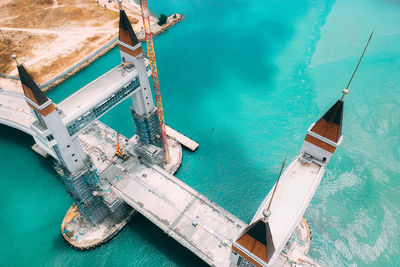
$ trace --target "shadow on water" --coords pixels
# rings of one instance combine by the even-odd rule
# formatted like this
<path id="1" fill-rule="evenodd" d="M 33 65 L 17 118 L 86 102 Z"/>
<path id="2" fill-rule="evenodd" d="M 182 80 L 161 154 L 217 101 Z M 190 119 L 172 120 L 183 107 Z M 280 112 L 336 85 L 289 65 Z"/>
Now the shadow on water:
<path id="1" fill-rule="evenodd" d="M 53 229 L 58 228 L 59 223 L 65 213 L 64 209 L 72 200 L 67 196 L 64 186 L 58 177 L 52 166 L 52 161 L 51 157 L 45 158 L 35 153 L 31 148 L 34 143 L 33 137 L 19 130 L 4 125 L 0 125 L 0 149 L 7 160 L 0 162 L 1 173 L 0 182 L 0 186 L 2 189 L 13 193 L 3 195 L 0 208 L 1 212 L 9 215 L 0 222 L 1 229 L 2 237 L 7 239 L 11 242 L 21 241 L 25 239 L 27 235 L 33 236 L 38 233 L 47 233 L 51 235 Z M 44 238 L 42 234 L 38 234 L 40 241 Z"/>
<path id="2" fill-rule="evenodd" d="M 63 251 L 69 249 L 75 249 L 69 246 L 69 245 L 64 239 L 61 234 L 56 235 L 53 239 L 52 245 L 52 249 L 56 250 L 57 251 Z"/>
<path id="3" fill-rule="evenodd" d="M 190 251 L 184 247 L 172 238 L 167 235 L 159 228 L 139 213 L 138 212 L 130 222 L 129 221 L 128 227 L 142 238 L 146 240 L 159 251 L 164 255 L 169 258 L 173 259 L 177 266 L 209 266 Z"/>
<path id="4" fill-rule="evenodd" d="M 0 124 L 0 137 L 8 142 L 12 142 L 14 146 L 15 145 L 22 146 L 22 145 L 29 148 L 34 144 L 34 140 L 33 139 L 30 135 L 23 132 L 17 129 L 10 127 L 6 125 Z"/>
<path id="5" fill-rule="evenodd" d="M 0 124 L 0 138 L 5 140 L 5 142 L 13 148 L 10 152 L 9 150 L 8 153 L 13 153 L 14 155 L 20 151 L 20 150 L 26 152 L 30 152 L 32 156 L 40 165 L 42 169 L 48 173 L 55 175 L 54 169 L 52 167 L 52 158 L 50 157 L 44 158 L 32 150 L 31 148 L 35 143 L 32 137 L 28 134 L 17 129 L 4 125 Z"/>

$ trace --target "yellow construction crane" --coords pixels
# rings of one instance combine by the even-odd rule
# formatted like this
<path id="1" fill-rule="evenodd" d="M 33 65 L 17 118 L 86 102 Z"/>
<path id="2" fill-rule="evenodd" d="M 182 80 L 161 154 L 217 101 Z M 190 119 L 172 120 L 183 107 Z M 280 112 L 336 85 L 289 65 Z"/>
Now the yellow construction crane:
<path id="1" fill-rule="evenodd" d="M 158 113 L 159 122 L 160 122 L 161 135 L 164 148 L 165 156 L 165 162 L 168 163 L 170 162 L 168 145 L 165 125 L 163 108 L 162 103 L 157 69 L 153 41 L 151 30 L 150 19 L 148 7 L 147 0 L 140 0 L 141 11 L 141 15 L 143 20 L 143 25 L 145 36 L 147 48 L 147 55 L 149 60 L 152 73 L 152 78 L 155 94 Z"/>
<path id="2" fill-rule="evenodd" d="M 121 149 L 119 141 L 119 135 L 121 134 L 117 133 L 117 139 L 116 150 L 115 155 L 124 160 L 126 160 L 128 157 Z"/>

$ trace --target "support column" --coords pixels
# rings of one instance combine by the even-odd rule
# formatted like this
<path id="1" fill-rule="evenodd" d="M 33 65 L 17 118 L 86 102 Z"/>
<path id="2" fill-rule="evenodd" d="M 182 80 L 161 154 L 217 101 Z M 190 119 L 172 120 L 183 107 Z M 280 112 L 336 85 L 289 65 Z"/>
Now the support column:
<path id="1" fill-rule="evenodd" d="M 159 120 L 157 114 L 157 109 L 154 104 L 152 93 L 145 64 L 145 59 L 142 52 L 141 44 L 138 40 L 136 35 L 128 19 L 124 10 L 120 10 L 119 34 L 118 45 L 120 52 L 121 60 L 123 64 L 133 64 L 138 73 L 140 85 L 140 89 L 134 94 L 132 96 L 133 107 L 131 107 L 131 112 L 137 135 L 139 136 L 142 145 L 155 145 L 160 148 L 162 148 L 161 135 Z"/>
<path id="2" fill-rule="evenodd" d="M 136 133 L 139 137 L 142 143 L 148 145 L 152 144 L 162 148 L 161 134 L 160 129 L 159 121 L 157 113 L 157 109 L 155 107 L 150 114 L 141 116 L 137 114 L 131 106 L 131 112 L 134 124 L 135 124 Z"/>

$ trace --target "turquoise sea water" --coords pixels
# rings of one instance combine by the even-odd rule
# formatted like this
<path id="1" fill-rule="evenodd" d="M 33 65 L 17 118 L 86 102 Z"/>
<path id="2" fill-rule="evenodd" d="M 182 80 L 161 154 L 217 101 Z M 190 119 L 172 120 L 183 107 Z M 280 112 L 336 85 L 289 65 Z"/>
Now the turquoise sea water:
<path id="1" fill-rule="evenodd" d="M 186 19 L 155 39 L 155 45 L 166 120 L 168 124 L 200 143 L 199 149 L 194 153 L 184 151 L 184 162 L 176 176 L 246 222 L 250 220 L 277 177 L 280 165 L 286 154 L 292 159 L 299 150 L 308 127 L 336 101 L 349 78 L 371 30 L 375 29 L 374 37 L 346 98 L 343 130 L 344 140 L 331 161 L 315 197 L 305 215 L 309 222 L 313 239 L 310 255 L 326 266 L 400 266 L 400 11 L 400 2 L 392 0 L 279 1 L 151 0 L 150 7 L 155 14 L 180 12 Z M 51 162 L 35 154 L 29 147 L 34 143 L 29 136 L 0 125 L 0 187 L 2 191 L 0 206 L 0 262 L 6 266 L 126 266 L 202 266 L 202 262 L 140 215 L 135 216 L 126 228 L 108 244 L 88 252 L 78 252 L 67 246 L 60 235 L 60 223 L 72 201 L 51 167 Z M 49 97 L 58 102 L 90 81 L 119 63 L 118 49 L 114 49 L 90 66 L 49 93 Z M 127 136 L 135 134 L 129 111 L 130 102 L 126 101 L 100 119 Z"/>

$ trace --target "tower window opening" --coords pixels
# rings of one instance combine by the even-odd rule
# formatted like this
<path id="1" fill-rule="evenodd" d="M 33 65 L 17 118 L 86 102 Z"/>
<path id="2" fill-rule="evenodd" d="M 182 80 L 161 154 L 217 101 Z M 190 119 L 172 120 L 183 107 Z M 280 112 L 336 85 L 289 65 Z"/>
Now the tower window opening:
<path id="1" fill-rule="evenodd" d="M 78 159 L 75 159 L 75 162 L 78 162 Z"/>
<path id="2" fill-rule="evenodd" d="M 323 160 L 321 161 L 325 162 L 326 161 L 326 157 L 323 157 Z"/>
<path id="3" fill-rule="evenodd" d="M 67 148 L 70 148 L 70 145 L 67 145 Z"/>
<path id="4" fill-rule="evenodd" d="M 75 154 L 72 154 L 72 156 L 75 156 Z"/>

